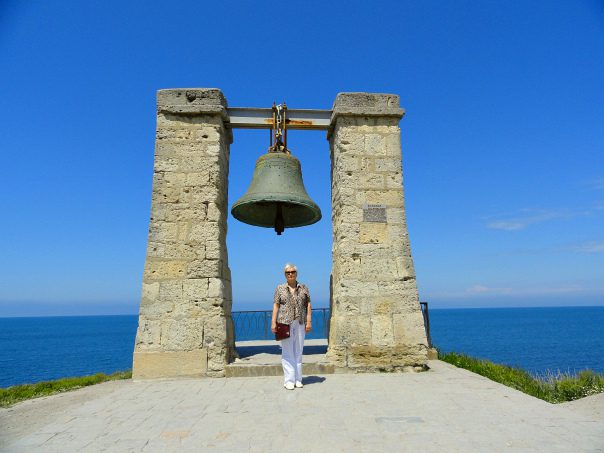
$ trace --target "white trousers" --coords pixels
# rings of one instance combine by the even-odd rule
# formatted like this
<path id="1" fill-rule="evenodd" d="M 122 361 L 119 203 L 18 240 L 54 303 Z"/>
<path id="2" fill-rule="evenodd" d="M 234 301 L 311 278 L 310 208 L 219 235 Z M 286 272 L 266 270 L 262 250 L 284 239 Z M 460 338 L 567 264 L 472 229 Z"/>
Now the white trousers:
<path id="1" fill-rule="evenodd" d="M 294 320 L 290 326 L 290 337 L 281 341 L 282 353 L 282 365 L 284 373 L 284 383 L 302 381 L 302 363 L 303 347 L 305 335 L 305 325 L 300 323 L 298 320 Z"/>

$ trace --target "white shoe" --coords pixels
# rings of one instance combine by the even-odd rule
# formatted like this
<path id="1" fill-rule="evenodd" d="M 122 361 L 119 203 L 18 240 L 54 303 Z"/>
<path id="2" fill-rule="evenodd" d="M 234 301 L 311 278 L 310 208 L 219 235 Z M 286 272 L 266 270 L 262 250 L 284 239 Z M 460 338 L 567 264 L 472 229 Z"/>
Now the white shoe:
<path id="1" fill-rule="evenodd" d="M 295 387 L 298 388 L 303 388 L 304 386 L 302 382 L 300 381 L 296 381 L 295 383 Z"/>
<path id="2" fill-rule="evenodd" d="M 294 390 L 294 388 L 295 388 L 293 383 L 292 382 L 288 382 L 284 384 L 284 387 L 288 390 Z"/>

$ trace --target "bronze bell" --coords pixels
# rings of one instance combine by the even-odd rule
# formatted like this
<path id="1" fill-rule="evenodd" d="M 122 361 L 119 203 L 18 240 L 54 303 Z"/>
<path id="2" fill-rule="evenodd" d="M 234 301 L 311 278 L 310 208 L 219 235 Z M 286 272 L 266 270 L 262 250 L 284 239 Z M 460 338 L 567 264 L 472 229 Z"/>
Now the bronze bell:
<path id="1" fill-rule="evenodd" d="M 317 222 L 322 218 L 320 207 L 309 198 L 303 183 L 300 161 L 292 155 L 281 140 L 285 135 L 284 107 L 273 105 L 275 130 L 275 145 L 271 144 L 269 151 L 257 160 L 251 184 L 245 194 L 232 205 L 231 214 L 238 220 L 251 225 L 274 228 L 279 236 L 287 228 L 306 226 Z"/>

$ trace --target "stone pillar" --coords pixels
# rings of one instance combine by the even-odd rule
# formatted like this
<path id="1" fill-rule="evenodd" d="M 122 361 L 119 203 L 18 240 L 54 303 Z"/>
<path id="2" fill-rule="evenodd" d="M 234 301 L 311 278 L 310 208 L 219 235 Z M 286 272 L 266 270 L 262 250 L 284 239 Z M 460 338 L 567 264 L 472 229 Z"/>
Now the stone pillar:
<path id="1" fill-rule="evenodd" d="M 335 100 L 329 134 L 332 169 L 332 183 L 333 260 L 331 290 L 331 320 L 327 358 L 337 366 L 355 369 L 360 371 L 405 369 L 422 367 L 426 364 L 428 347 L 420 305 L 405 218 L 402 179 L 402 161 L 399 122 L 405 112 L 399 106 L 399 97 L 393 94 L 340 93 Z"/>
<path id="2" fill-rule="evenodd" d="M 226 248 L 228 172 L 231 132 L 225 128 L 227 102 L 219 89 L 172 89 L 157 91 L 157 122 L 151 216 L 139 318 L 133 362 L 133 378 L 144 378 L 191 376 L 223 376 L 225 366 L 234 355 L 234 339 L 231 312 L 231 281 Z"/>

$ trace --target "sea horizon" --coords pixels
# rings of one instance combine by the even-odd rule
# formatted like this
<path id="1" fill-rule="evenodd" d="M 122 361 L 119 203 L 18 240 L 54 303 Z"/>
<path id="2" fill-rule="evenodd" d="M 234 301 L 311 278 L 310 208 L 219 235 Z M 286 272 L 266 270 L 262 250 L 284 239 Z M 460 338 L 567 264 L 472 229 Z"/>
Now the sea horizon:
<path id="1" fill-rule="evenodd" d="M 429 305 L 429 311 L 444 310 L 479 310 L 502 309 L 554 309 L 558 308 L 562 309 L 575 308 L 589 308 L 604 307 L 604 302 L 600 303 L 592 304 L 558 305 L 515 305 L 473 306 L 454 306 L 446 307 Z M 84 314 L 48 314 L 40 315 L 36 314 L 28 315 L 0 315 L 0 319 L 21 318 L 44 318 L 67 317 L 85 317 L 108 316 L 139 316 L 138 310 L 137 312 L 119 313 L 106 313 Z M 270 308 L 247 308 L 245 309 L 237 310 L 232 310 L 232 312 L 251 311 L 270 311 Z M 319 309 L 329 309 L 329 304 L 315 306 L 312 308 Z"/>
<path id="2" fill-rule="evenodd" d="M 430 309 L 430 330 L 433 345 L 443 352 L 457 352 L 503 364 L 521 368 L 534 375 L 563 372 L 573 374 L 586 368 L 604 374 L 604 306 L 558 306 L 554 307 L 509 307 L 441 308 Z M 0 317 L 0 387 L 57 379 L 62 377 L 114 372 L 131 368 L 138 318 L 138 314 L 106 314 L 94 315 Z M 272 338 L 265 324 L 268 318 L 261 310 L 257 320 L 251 322 L 235 319 L 235 336 L 238 341 L 265 339 Z M 325 317 L 318 312 L 313 322 L 315 328 L 308 338 L 325 338 Z"/>

